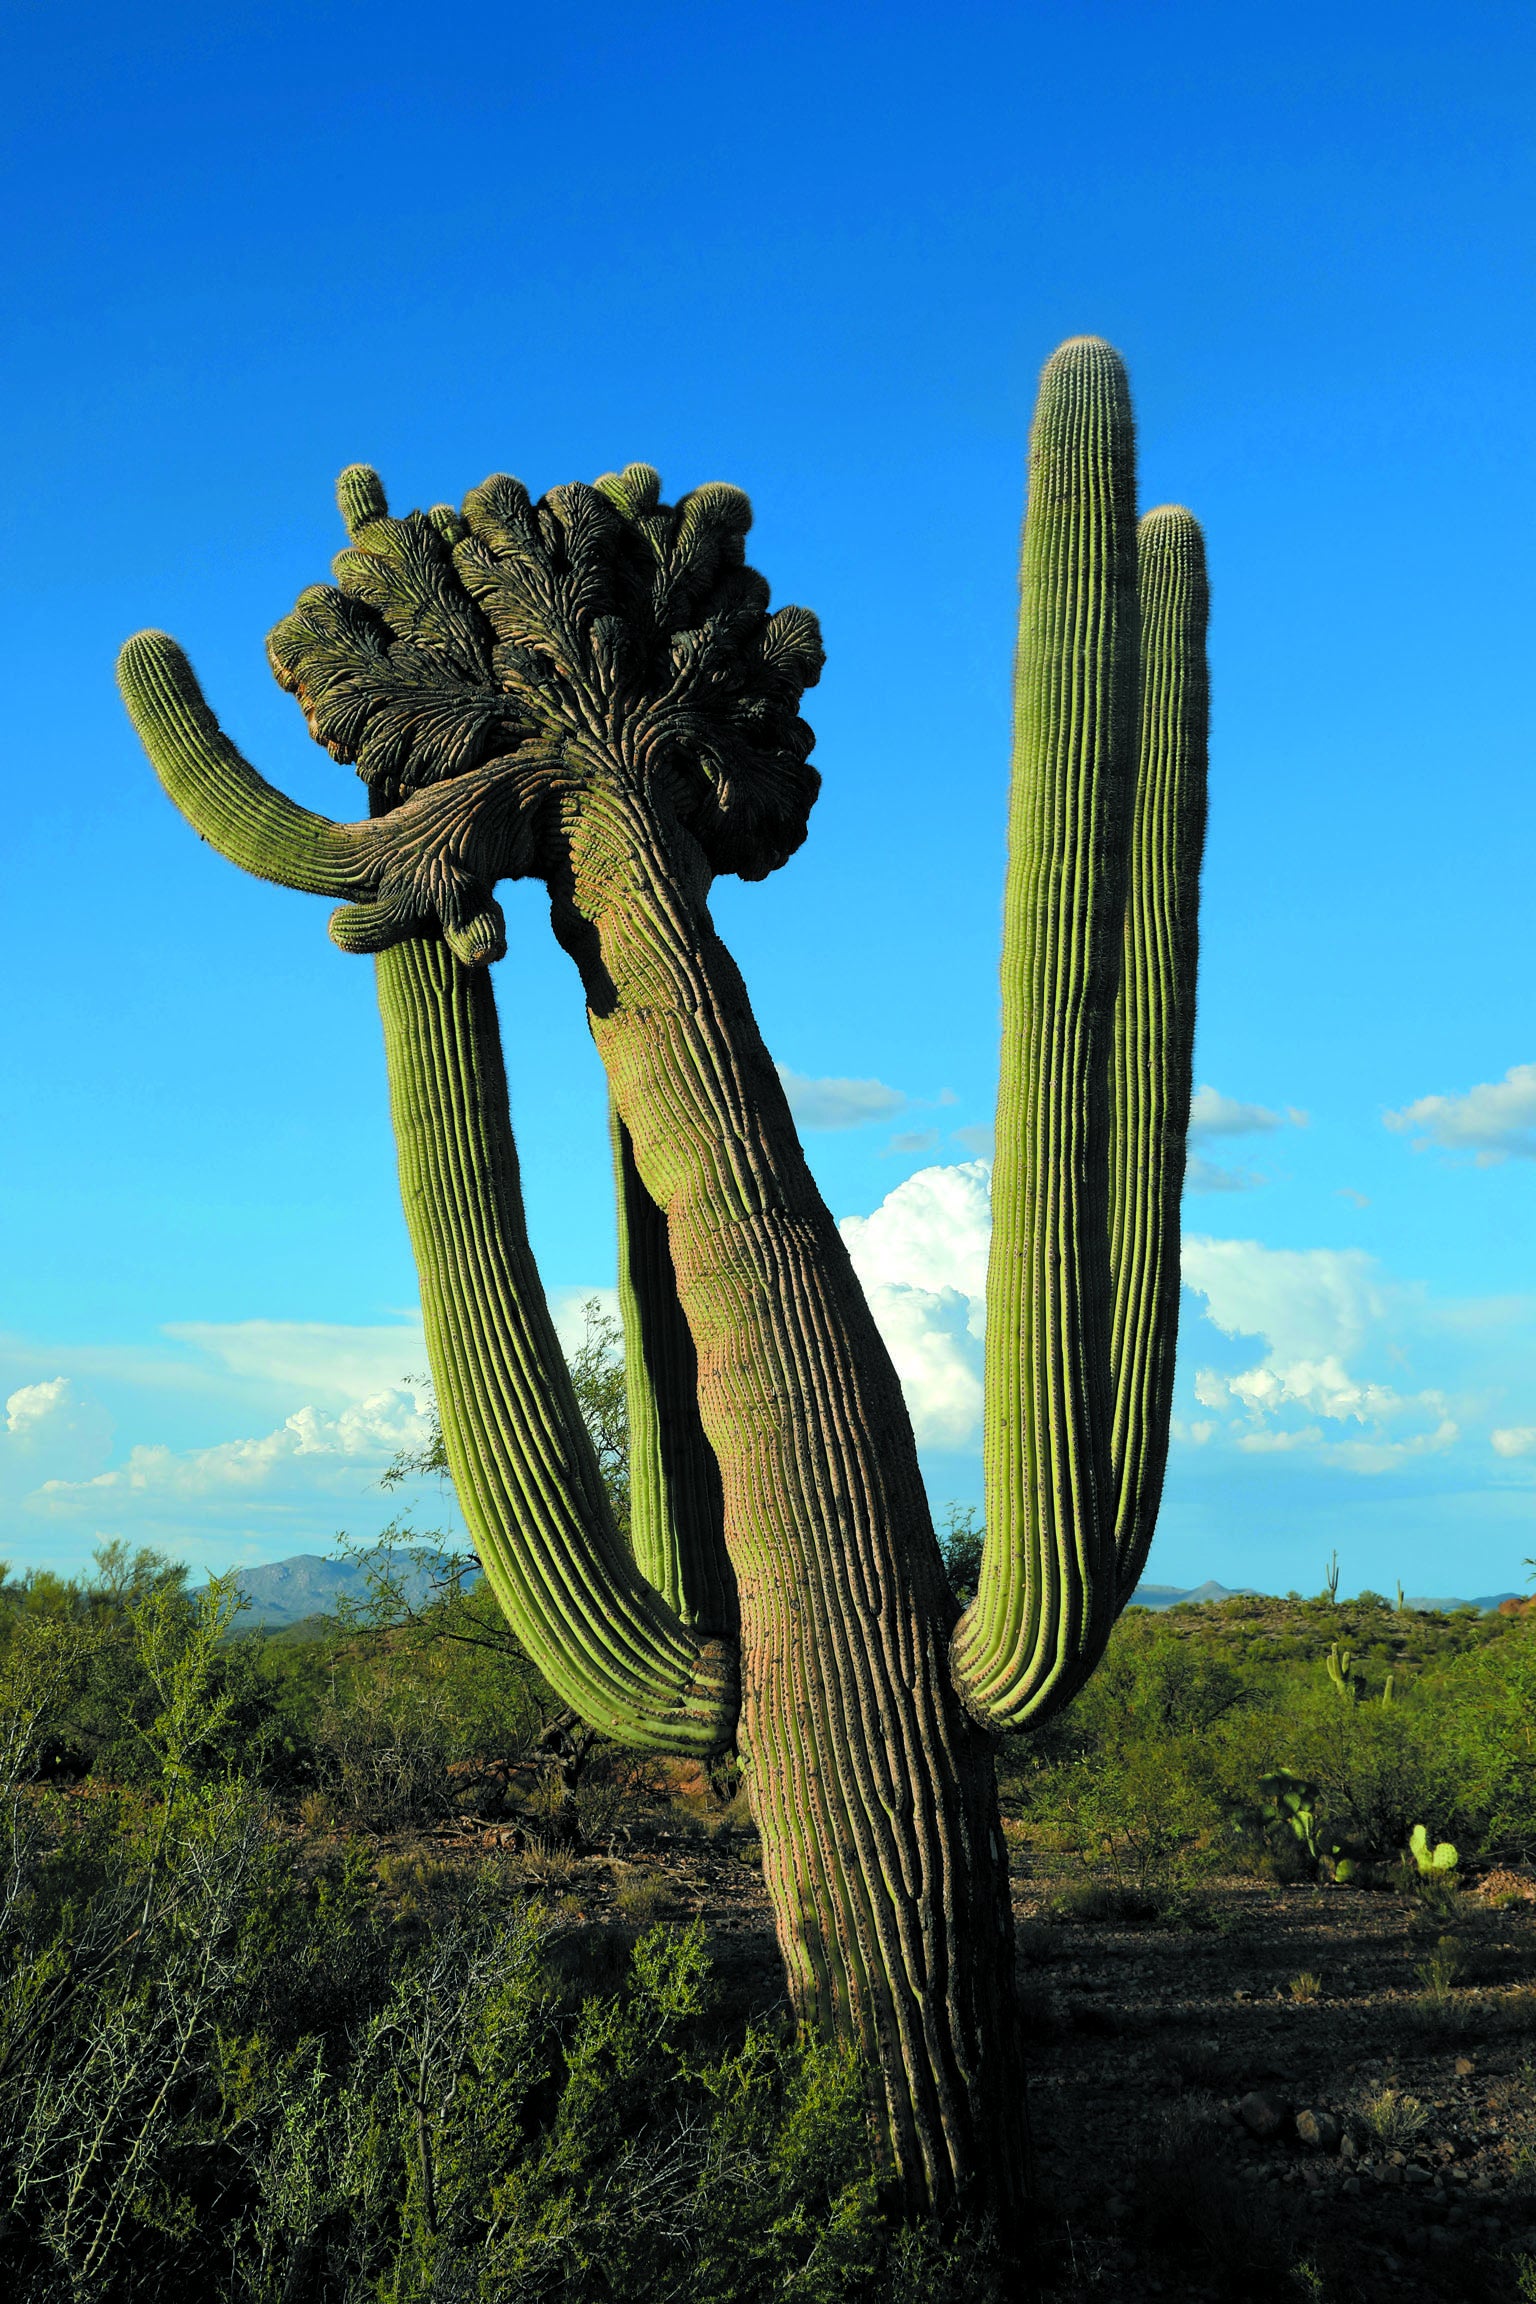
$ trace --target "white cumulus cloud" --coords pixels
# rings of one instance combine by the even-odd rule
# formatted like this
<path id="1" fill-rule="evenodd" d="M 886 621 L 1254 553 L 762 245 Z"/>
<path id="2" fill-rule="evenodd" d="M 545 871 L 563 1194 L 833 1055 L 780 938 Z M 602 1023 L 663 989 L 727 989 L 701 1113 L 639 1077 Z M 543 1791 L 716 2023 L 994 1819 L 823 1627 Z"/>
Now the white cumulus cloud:
<path id="1" fill-rule="evenodd" d="M 989 1169 L 985 1161 L 924 1168 L 893 1190 L 869 1216 L 843 1218 L 840 1228 L 902 1382 L 919 1443 L 953 1450 L 973 1445 L 980 1433 L 982 1410 L 982 1349 L 987 1251 L 990 1237 Z"/>
<path id="2" fill-rule="evenodd" d="M 1477 1084 L 1461 1095 L 1427 1095 L 1384 1117 L 1386 1126 L 1416 1136 L 1416 1150 L 1434 1144 L 1450 1151 L 1474 1151 L 1479 1165 L 1495 1165 L 1511 1157 L 1536 1158 L 1536 1063 L 1513 1065 L 1501 1081 Z"/>
<path id="3" fill-rule="evenodd" d="M 1490 1435 L 1492 1447 L 1499 1456 L 1508 1459 L 1516 1458 L 1530 1453 L 1536 1446 L 1536 1427 L 1526 1426 L 1495 1428 Z"/>
<path id="4" fill-rule="evenodd" d="M 1329 1460 L 1359 1471 L 1385 1470 L 1399 1458 L 1449 1446 L 1459 1435 L 1444 1393 L 1432 1387 L 1408 1393 L 1359 1369 L 1359 1358 L 1394 1351 L 1408 1298 L 1385 1283 L 1372 1258 L 1357 1250 L 1274 1250 L 1252 1240 L 1218 1240 L 1195 1236 L 1184 1244 L 1185 1284 L 1205 1299 L 1206 1317 L 1227 1337 L 1257 1339 L 1267 1348 L 1254 1365 L 1231 1375 L 1206 1366 L 1195 1373 L 1194 1392 L 1200 1406 L 1238 1416 L 1233 1435 L 1248 1453 L 1327 1448 Z M 1325 1423 L 1358 1426 L 1359 1434 L 1326 1440 Z"/>
<path id="5" fill-rule="evenodd" d="M 397 1451 L 419 1447 L 428 1435 L 428 1409 L 421 1391 L 402 1387 L 380 1392 L 333 1414 L 310 1404 L 299 1408 L 268 1434 L 180 1452 L 158 1444 L 134 1446 L 125 1463 L 84 1480 L 49 1479 L 37 1492 L 38 1501 L 56 1512 L 101 1503 L 110 1497 L 164 1500 L 229 1497 L 315 1484 L 310 1476 L 339 1470 L 377 1472 Z"/>
<path id="6" fill-rule="evenodd" d="M 872 1121 L 888 1118 L 908 1108 L 909 1097 L 873 1078 L 806 1077 L 781 1064 L 776 1067 L 796 1121 L 808 1130 L 835 1131 L 859 1127 Z"/>
<path id="7" fill-rule="evenodd" d="M 69 1378 L 60 1376 L 21 1387 L 10 1395 L 6 1402 L 7 1429 L 12 1436 L 31 1437 L 47 1422 L 69 1414 L 73 1405 L 73 1391 Z"/>

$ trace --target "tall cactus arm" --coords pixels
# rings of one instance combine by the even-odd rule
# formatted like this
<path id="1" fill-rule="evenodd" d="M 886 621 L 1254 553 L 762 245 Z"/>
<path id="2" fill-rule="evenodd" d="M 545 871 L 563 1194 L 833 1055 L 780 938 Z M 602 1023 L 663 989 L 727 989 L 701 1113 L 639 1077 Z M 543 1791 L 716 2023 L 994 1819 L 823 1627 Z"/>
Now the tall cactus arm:
<path id="1" fill-rule="evenodd" d="M 735 1648 L 691 1632 L 637 1571 L 613 1521 L 527 1240 L 493 992 L 487 971 L 467 968 L 439 942 L 411 938 L 380 955 L 376 963 L 404 1206 L 420 1276 L 428 1349 L 454 1484 L 492 1590 L 530 1654 L 561 1697 L 589 1724 L 624 1744 L 704 1757 L 725 1747 L 735 1731 Z"/>
<path id="2" fill-rule="evenodd" d="M 455 892 L 442 852 L 443 809 L 481 801 L 472 835 L 494 822 L 498 864 L 520 838 L 510 808 L 522 799 L 516 777 L 495 784 L 484 770 L 418 796 L 369 824 L 336 824 L 299 808 L 263 780 L 219 730 L 181 650 L 162 634 L 140 634 L 123 649 L 118 672 L 131 715 L 167 791 L 205 839 L 256 875 L 319 894 L 360 898 L 338 916 L 355 948 L 369 948 L 364 924 L 389 873 L 406 896 L 385 897 L 393 943 L 379 957 L 379 987 L 407 1218 L 417 1256 L 429 1350 L 456 1488 L 487 1573 L 512 1624 L 558 1693 L 594 1727 L 626 1743 L 704 1757 L 730 1744 L 737 1716 L 734 1648 L 686 1628 L 636 1570 L 613 1523 L 528 1245 L 493 995 L 485 970 L 401 924 Z"/>
<path id="3" fill-rule="evenodd" d="M 1197 521 L 1182 507 L 1166 505 L 1144 515 L 1138 533 L 1141 616 L 1141 736 L 1120 994 L 1116 1009 L 1111 1187 L 1111 1257 L 1114 1274 L 1114 1452 L 1119 1601 L 1128 1600 L 1145 1566 L 1160 1501 L 1168 1444 L 1179 1308 L 1180 1210 L 1191 1094 L 1198 945 L 1199 880 L 1205 832 L 1209 703 L 1206 652 L 1208 595 L 1203 538 Z"/>
<path id="4" fill-rule="evenodd" d="M 1015 745 L 1002 968 L 1002 1050 L 988 1286 L 985 1382 L 987 1533 L 976 1598 L 956 1629 L 951 1657 L 958 1687 L 970 1709 L 996 1728 L 1017 1728 L 1066 1702 L 1097 1662 L 1116 1614 L 1108 1233 L 1111 1033 L 1124 913 L 1136 727 L 1138 638 L 1133 426 L 1124 367 L 1109 345 L 1088 337 L 1064 344 L 1045 367 L 1032 435 L 1015 697 Z"/>
<path id="5" fill-rule="evenodd" d="M 736 1579 L 725 1547 L 723 1494 L 718 1462 L 706 1439 L 698 1409 L 698 1357 L 678 1296 L 665 1218 L 640 1182 L 629 1133 L 613 1105 L 610 1109 L 617 1200 L 619 1298 L 624 1331 L 631 1479 L 631 1546 L 640 1571 L 679 1615 L 705 1633 L 726 1631 L 738 1622 Z"/>

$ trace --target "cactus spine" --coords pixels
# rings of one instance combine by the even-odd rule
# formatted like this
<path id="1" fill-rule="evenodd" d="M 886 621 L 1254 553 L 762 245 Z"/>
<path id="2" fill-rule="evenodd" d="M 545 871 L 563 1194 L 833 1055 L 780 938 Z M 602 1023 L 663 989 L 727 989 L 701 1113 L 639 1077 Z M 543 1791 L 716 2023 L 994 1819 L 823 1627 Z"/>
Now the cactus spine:
<path id="1" fill-rule="evenodd" d="M 324 745 L 369 784 L 369 818 L 349 826 L 311 815 L 268 786 L 221 733 L 173 641 L 140 634 L 119 663 L 127 706 L 170 795 L 206 838 L 250 872 L 342 900 L 332 937 L 375 958 L 402 1186 L 451 1468 L 478 1549 L 509 1620 L 566 1703 L 620 1741 L 703 1756 L 737 1745 L 750 1789 L 792 1995 L 801 2016 L 863 2054 L 894 2169 L 914 2200 L 1019 2207 L 1024 2157 L 1008 1889 L 989 1738 L 1063 1704 L 1094 1664 L 1151 1539 L 1167 1441 L 1203 805 L 1205 592 L 1198 529 L 1172 507 L 1136 526 L 1130 401 L 1117 355 L 1079 338 L 1047 366 L 1033 441 L 1017 678 L 1017 739 L 1003 964 L 1004 1044 L 987 1351 L 989 1529 L 977 1597 L 957 1629 L 896 1375 L 803 1154 L 740 977 L 708 913 L 713 875 L 763 876 L 798 846 L 818 784 L 796 703 L 821 666 L 814 618 L 779 609 L 742 554 L 750 512 L 738 490 L 708 486 L 670 507 L 644 465 L 534 501 L 505 476 L 430 514 L 391 518 L 377 475 L 354 466 L 337 489 L 351 545 L 270 637 L 272 664 Z M 557 936 L 575 961 L 610 1087 L 633 1446 L 630 1546 L 610 1518 L 528 1248 L 488 962 L 505 948 L 496 881 L 543 879 Z"/>

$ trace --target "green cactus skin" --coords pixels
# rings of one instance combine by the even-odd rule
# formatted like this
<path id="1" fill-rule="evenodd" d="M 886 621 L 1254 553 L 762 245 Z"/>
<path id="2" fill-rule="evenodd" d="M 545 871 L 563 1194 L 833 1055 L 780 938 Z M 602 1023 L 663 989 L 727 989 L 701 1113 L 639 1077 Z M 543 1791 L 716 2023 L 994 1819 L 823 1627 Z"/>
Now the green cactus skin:
<path id="1" fill-rule="evenodd" d="M 1190 1106 L 1198 948 L 1198 897 L 1206 824 L 1208 693 L 1205 640 L 1209 608 L 1203 537 L 1196 521 L 1182 506 L 1164 506 L 1145 514 L 1138 527 L 1138 577 L 1141 617 L 1141 728 L 1120 990 L 1116 1006 L 1111 1159 L 1111 1261 L 1114 1288 L 1113 1353 L 1118 1605 L 1128 1601 L 1142 1575 L 1155 1527 L 1166 1463 L 1174 1377 L 1180 1282 L 1180 1218 Z"/>
<path id="2" fill-rule="evenodd" d="M 1138 624 L 1133 421 L 1123 364 L 1107 344 L 1088 337 L 1061 346 L 1044 369 L 1032 435 L 1015 686 L 1015 745 L 1002 968 L 1002 1040 L 985 1351 L 986 1540 L 976 1597 L 955 1635 L 955 1675 L 975 1713 L 995 1726 L 1017 1728 L 1066 1702 L 1102 1652 L 1114 1619 L 1111 1300 L 1109 1252 L 1110 1098 L 1114 1013 L 1124 929 L 1138 706 Z"/>
<path id="3" fill-rule="evenodd" d="M 1207 595 L 1201 532 L 1182 507 L 1162 507 L 1135 524 L 1135 441 L 1128 386 L 1118 354 L 1096 338 L 1066 343 L 1045 367 L 1032 437 L 1015 692 L 1015 753 L 1002 969 L 1003 1025 L 986 1342 L 987 1537 L 976 1597 L 955 1635 L 954 1670 L 970 1707 L 987 1723 L 1016 1730 L 1058 1711 L 1090 1673 L 1141 1573 L 1154 1529 L 1166 1460 L 1178 1326 L 1180 1208 L 1191 1088 L 1199 875 L 1205 828 Z"/>
<path id="4" fill-rule="evenodd" d="M 461 535 L 448 520 L 390 520 L 371 475 L 343 476 L 354 545 L 272 636 L 271 656 L 322 741 L 365 773 L 376 813 L 366 825 L 309 828 L 222 739 L 173 643 L 143 637 L 124 652 L 122 683 L 140 733 L 183 813 L 236 860 L 281 880 L 318 845 L 331 864 L 324 891 L 351 899 L 331 927 L 344 949 L 375 949 L 404 1190 L 450 1464 L 511 1622 L 572 1706 L 625 1739 L 696 1751 L 728 1734 L 723 1644 L 700 1634 L 724 1598 L 678 1588 L 695 1631 L 656 1594 L 643 1610 L 614 1562 L 523 1235 L 493 1010 L 480 963 L 501 947 L 497 877 L 536 872 L 549 885 L 555 931 L 577 961 L 619 1123 L 628 1277 L 658 1416 L 684 1370 L 666 1337 L 664 1276 L 627 1174 L 658 1213 L 696 1364 L 698 1416 L 717 1468 L 743 1670 L 737 1732 L 794 2003 L 806 2022 L 857 2047 L 871 2073 L 893 2168 L 912 2197 L 942 2204 L 982 2192 L 1005 2214 L 1019 2202 L 1023 2157 L 1008 1888 L 989 1741 L 963 1710 L 947 1670 L 953 1617 L 900 1387 L 835 1225 L 810 1177 L 784 1094 L 706 902 L 715 869 L 760 876 L 797 846 L 815 786 L 792 701 L 820 661 L 813 625 L 801 610 L 766 617 L 766 587 L 740 564 L 745 499 L 714 489 L 665 508 L 653 473 L 637 466 L 591 490 L 558 490 L 537 507 L 505 480 L 471 494 Z"/>
<path id="5" fill-rule="evenodd" d="M 421 1282 L 423 1315 L 450 1470 L 480 1559 L 503 1611 L 558 1694 L 591 1725 L 625 1744 L 708 1757 L 730 1741 L 737 1705 L 734 1643 L 701 1636 L 684 1626 L 637 1570 L 618 1536 L 528 1244 L 493 993 L 485 970 L 468 968 L 440 942 L 412 938 L 378 956 L 377 975 L 404 1207 Z"/>
<path id="6" fill-rule="evenodd" d="M 639 1181 L 628 1133 L 614 1108 L 609 1108 L 617 1192 L 619 1298 L 624 1336 L 630 1455 L 631 1547 L 641 1572 L 683 1620 L 705 1633 L 732 1635 L 738 1622 L 738 1597 L 726 1545 L 719 1469 L 699 1418 L 697 1355 L 678 1299 L 665 1220 Z"/>
<path id="7" fill-rule="evenodd" d="M 977 1599 L 956 1628 L 899 1386 L 838 1232 L 810 1177 L 781 1086 L 707 902 L 719 872 L 761 878 L 799 846 L 818 784 L 797 702 L 822 660 L 814 618 L 779 609 L 742 554 L 751 511 L 738 491 L 711 485 L 668 507 L 645 465 L 533 501 L 501 476 L 452 507 L 391 519 L 377 475 L 354 466 L 338 486 L 352 544 L 270 637 L 271 662 L 322 743 L 369 784 L 370 820 L 336 825 L 288 803 L 223 738 L 174 642 L 141 634 L 120 662 L 128 707 L 169 793 L 203 835 L 248 871 L 343 900 L 330 931 L 342 949 L 375 953 L 404 1193 L 451 1467 L 475 1539 L 511 1623 L 571 1707 L 621 1740 L 705 1755 L 737 1739 L 796 2012 L 865 2059 L 894 2173 L 914 2204 L 986 2200 L 1009 2224 L 1023 2201 L 1024 2142 L 1007 1868 L 996 1807 L 991 1735 L 1065 1703 L 1098 1658 L 1155 1514 L 1166 1446 L 1182 1129 L 1187 1116 L 1204 756 L 1203 575 L 1194 523 L 1167 508 L 1142 526 L 1150 685 L 1142 707 L 1132 425 L 1123 368 L 1107 345 L 1079 338 L 1048 364 L 1033 439 L 1017 680 L 1017 738 L 1003 965 L 1004 1043 L 987 1352 L 988 1537 Z M 556 935 L 575 960 L 611 1092 L 634 1453 L 633 1557 L 608 1516 L 527 1245 L 488 962 L 505 949 L 497 880 L 543 879 Z"/>

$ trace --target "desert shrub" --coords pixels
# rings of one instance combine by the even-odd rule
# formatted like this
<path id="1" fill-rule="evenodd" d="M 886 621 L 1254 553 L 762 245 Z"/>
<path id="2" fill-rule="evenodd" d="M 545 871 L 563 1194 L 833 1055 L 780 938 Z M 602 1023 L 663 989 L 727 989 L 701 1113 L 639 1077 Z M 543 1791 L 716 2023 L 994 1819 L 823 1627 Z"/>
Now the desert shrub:
<path id="1" fill-rule="evenodd" d="M 1473 1843 L 1491 1852 L 1525 1856 L 1536 1853 L 1536 1621 L 1525 1618 L 1506 1623 L 1501 1637 L 1446 1668 L 1425 1692 L 1426 1709 L 1443 1744 L 1454 1789 L 1451 1822 Z"/>
<path id="2" fill-rule="evenodd" d="M 228 1596 L 204 1595 L 187 1614 L 170 1590 L 134 1603 L 138 1661 L 158 1706 L 144 1728 L 154 1780 L 71 1792 L 31 1780 L 38 1727 L 80 1660 L 81 1626 L 44 1614 L 0 1659 L 0 2071 L 0 2291 L 24 2304 L 185 2294 L 213 2304 L 522 2297 L 560 2304 L 695 2297 L 705 2304 L 995 2297 L 984 2237 L 896 2230 L 883 2214 L 864 2100 L 851 2064 L 762 2023 L 730 2032 L 714 2014 L 702 1931 L 651 1927 L 616 1944 L 602 1989 L 560 1959 L 547 1905 L 492 1867 L 473 1880 L 418 1854 L 370 1859 L 345 1841 L 310 1878 L 298 1873 L 258 1786 L 205 1772 L 198 1756 L 223 1733 L 231 1704 L 219 1685 Z"/>
<path id="3" fill-rule="evenodd" d="M 71 1582 L 43 1572 L 0 1587 L 0 1670 L 28 1671 L 40 1640 L 53 1639 L 60 1662 L 30 1736 L 31 1772 L 43 1782 L 74 1782 L 90 1776 L 120 1784 L 154 1782 L 160 1765 L 152 1735 L 161 1700 L 145 1643 L 145 1627 L 154 1620 L 158 1654 L 166 1655 L 196 1638 L 203 1598 L 187 1591 L 187 1569 L 146 1548 L 131 1554 L 118 1542 L 96 1552 L 94 1576 Z M 206 1662 L 206 1685 L 215 1699 L 187 1753 L 188 1764 L 210 1779 L 232 1772 L 275 1786 L 297 1791 L 314 1782 L 314 1758 L 304 1702 L 293 1703 L 300 1676 L 291 1664 L 274 1671 L 261 1641 L 239 1638 L 239 1602 L 228 1579 L 220 1585 L 219 1633 Z"/>
<path id="4" fill-rule="evenodd" d="M 341 1822 L 383 1832 L 445 1812 L 451 1803 L 449 1760 L 451 1741 L 440 1690 L 407 1683 L 402 1687 L 381 1674 L 351 1675 L 338 1696 L 324 1706 L 315 1732 L 321 1782 L 333 1812 Z"/>

